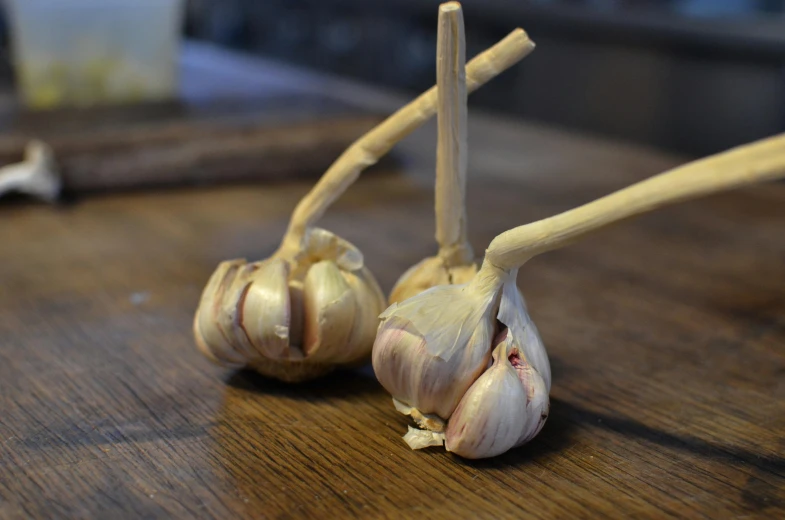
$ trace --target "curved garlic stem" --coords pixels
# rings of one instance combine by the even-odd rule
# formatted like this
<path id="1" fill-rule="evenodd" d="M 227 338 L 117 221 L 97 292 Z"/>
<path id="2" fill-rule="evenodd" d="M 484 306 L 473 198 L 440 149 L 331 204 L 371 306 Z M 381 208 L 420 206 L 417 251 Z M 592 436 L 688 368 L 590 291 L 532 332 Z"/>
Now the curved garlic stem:
<path id="1" fill-rule="evenodd" d="M 579 207 L 549 218 L 511 229 L 497 236 L 491 243 L 486 252 L 485 262 L 506 271 L 519 267 L 536 255 L 570 244 L 585 235 L 615 222 L 670 204 L 725 190 L 785 177 L 785 133 L 745 145 L 677 167 Z"/>
<path id="2" fill-rule="evenodd" d="M 358 177 L 362 170 L 373 164 L 399 141 L 426 122 L 436 112 L 437 88 L 433 87 L 390 116 L 386 120 L 353 143 L 333 164 L 297 206 L 293 214 L 286 234 L 276 256 L 286 256 L 289 252 L 298 250 L 305 230 L 316 222 L 324 212 Z M 474 91 L 530 53 L 534 48 L 534 44 L 522 29 L 516 29 L 505 38 L 470 61 L 466 68 L 467 91 Z"/>
<path id="3" fill-rule="evenodd" d="M 436 226 L 436 239 L 439 245 L 439 256 L 447 268 L 473 263 L 474 255 L 467 238 L 465 196 L 467 164 L 467 99 L 465 65 L 465 41 L 462 9 L 458 2 L 448 2 L 440 6 L 437 35 L 437 115 L 438 125 L 435 196 Z"/>
<path id="4" fill-rule="evenodd" d="M 486 258 L 484 259 L 480 268 L 469 283 L 472 291 L 487 292 L 494 292 L 500 289 L 509 271 L 501 268 L 489 261 L 486 253 Z"/>

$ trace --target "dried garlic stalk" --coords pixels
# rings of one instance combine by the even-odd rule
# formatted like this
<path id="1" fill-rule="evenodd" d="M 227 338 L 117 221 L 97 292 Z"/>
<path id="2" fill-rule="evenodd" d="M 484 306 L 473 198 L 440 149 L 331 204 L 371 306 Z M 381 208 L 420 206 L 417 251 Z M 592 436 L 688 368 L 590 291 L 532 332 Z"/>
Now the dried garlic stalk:
<path id="1" fill-rule="evenodd" d="M 496 456 L 535 437 L 548 417 L 551 376 L 547 354 L 515 283 L 519 267 L 536 255 L 564 246 L 591 232 L 618 221 L 672 203 L 754 183 L 785 178 L 785 133 L 684 165 L 567 212 L 502 233 L 491 242 L 479 273 L 467 284 L 435 287 L 385 310 L 373 349 L 373 367 L 380 382 L 392 394 L 397 409 L 412 416 L 422 429 L 411 429 L 404 438 L 413 449 L 444 443 L 446 449 L 469 459 Z"/>
<path id="2" fill-rule="evenodd" d="M 357 178 L 363 169 L 373 164 L 398 142 L 427 121 L 436 111 L 437 91 L 435 86 L 401 109 L 354 143 L 341 155 L 296 207 L 280 247 L 270 259 L 249 263 L 242 259 L 223 262 L 214 273 L 204 290 L 194 320 L 194 333 L 198 347 L 211 360 L 221 365 L 237 367 L 248 366 L 265 375 L 288 381 L 299 381 L 319 376 L 338 366 L 351 366 L 365 361 L 370 354 L 378 322 L 378 314 L 384 309 L 384 297 L 371 273 L 364 267 L 362 254 L 351 244 L 328 231 L 313 226 L 326 210 Z M 534 47 L 524 31 L 517 29 L 504 39 L 472 60 L 466 67 L 467 89 L 473 91 L 527 55 Z"/>
<path id="3" fill-rule="evenodd" d="M 393 288 L 389 299 L 390 303 L 400 302 L 436 285 L 459 284 L 469 281 L 477 271 L 474 254 L 467 238 L 467 220 L 465 198 L 467 167 L 467 104 L 466 77 L 464 73 L 465 51 L 465 41 L 462 8 L 457 1 L 440 5 L 437 36 L 437 48 L 438 126 L 435 193 L 436 237 L 439 247 L 438 256 L 426 258 L 406 271 Z"/>

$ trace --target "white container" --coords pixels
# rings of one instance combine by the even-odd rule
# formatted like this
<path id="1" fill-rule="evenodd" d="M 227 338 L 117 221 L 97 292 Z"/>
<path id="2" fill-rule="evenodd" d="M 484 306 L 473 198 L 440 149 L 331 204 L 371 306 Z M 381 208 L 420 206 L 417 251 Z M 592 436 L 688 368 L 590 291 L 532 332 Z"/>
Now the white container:
<path id="1" fill-rule="evenodd" d="M 13 56 L 19 91 L 25 105 L 35 109 L 50 108 L 63 105 L 80 106 L 166 99 L 176 95 L 178 70 L 177 64 L 185 0 L 5 0 L 9 15 Z"/>

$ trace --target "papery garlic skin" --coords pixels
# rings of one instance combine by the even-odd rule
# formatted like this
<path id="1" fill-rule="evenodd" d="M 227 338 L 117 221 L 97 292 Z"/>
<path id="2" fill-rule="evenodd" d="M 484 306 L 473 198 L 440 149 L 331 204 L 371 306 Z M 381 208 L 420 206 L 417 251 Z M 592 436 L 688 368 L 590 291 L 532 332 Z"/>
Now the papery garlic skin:
<path id="1" fill-rule="evenodd" d="M 381 385 L 400 402 L 413 407 L 423 414 L 435 414 L 443 418 L 449 418 L 464 393 L 486 368 L 490 360 L 490 351 L 487 346 L 494 333 L 492 321 L 485 321 L 460 349 L 460 353 L 447 360 L 431 355 L 427 352 L 425 340 L 409 322 L 400 318 L 392 317 L 384 321 L 380 327 L 373 350 L 372 361 L 375 373 Z"/>
<path id="2" fill-rule="evenodd" d="M 425 414 L 435 414 L 446 420 L 452 413 L 463 394 L 488 366 L 491 352 L 490 346 L 496 333 L 496 318 L 501 286 L 497 278 L 486 276 L 484 272 L 469 284 L 436 286 L 400 303 L 392 305 L 380 315 L 382 319 L 373 348 L 372 362 L 377 379 L 396 400 Z"/>
<path id="3" fill-rule="evenodd" d="M 378 315 L 384 307 L 384 297 L 374 278 L 363 265 L 362 255 L 354 246 L 325 230 L 313 229 L 306 235 L 303 249 L 292 258 L 276 256 L 263 261 L 248 263 L 244 260 L 233 260 L 220 263 L 204 290 L 194 320 L 194 333 L 198 349 L 216 364 L 237 368 L 247 366 L 265 375 L 287 381 L 301 381 L 322 375 L 339 366 L 355 366 L 369 359 L 378 322 Z"/>

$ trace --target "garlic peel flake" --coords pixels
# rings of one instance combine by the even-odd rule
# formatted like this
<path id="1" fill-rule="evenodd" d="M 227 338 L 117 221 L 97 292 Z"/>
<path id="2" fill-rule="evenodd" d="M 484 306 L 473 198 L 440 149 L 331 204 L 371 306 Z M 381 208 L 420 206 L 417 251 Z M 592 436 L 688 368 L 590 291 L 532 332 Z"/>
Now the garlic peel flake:
<path id="1" fill-rule="evenodd" d="M 304 238 L 303 251 L 310 257 L 318 259 L 328 259 L 333 260 L 340 269 L 348 271 L 356 271 L 362 268 L 364 264 L 364 258 L 360 250 L 355 246 L 349 242 L 331 232 L 321 228 L 309 228 Z"/>
<path id="2" fill-rule="evenodd" d="M 445 439 L 445 434 L 441 432 L 435 432 L 427 430 L 421 430 L 409 426 L 407 434 L 405 434 L 403 438 L 410 448 L 414 450 L 435 446 L 443 446 Z"/>

